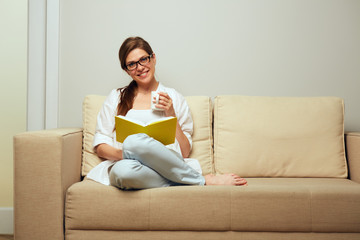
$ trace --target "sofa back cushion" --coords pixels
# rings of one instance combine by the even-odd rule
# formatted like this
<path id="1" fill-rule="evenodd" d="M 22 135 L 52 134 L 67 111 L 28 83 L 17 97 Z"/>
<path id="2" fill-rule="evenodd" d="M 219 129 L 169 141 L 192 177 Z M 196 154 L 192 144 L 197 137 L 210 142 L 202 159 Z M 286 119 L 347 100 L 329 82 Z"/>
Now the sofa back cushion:
<path id="1" fill-rule="evenodd" d="M 211 98 L 204 96 L 187 96 L 186 100 L 191 110 L 194 125 L 194 129 L 192 137 L 193 143 L 192 149 L 191 153 L 189 157 L 193 158 L 198 160 L 201 166 L 203 175 L 205 175 L 213 172 L 213 150 L 212 113 L 212 103 Z"/>
<path id="2" fill-rule="evenodd" d="M 97 119 L 97 116 L 106 98 L 106 96 L 93 95 L 89 95 L 84 98 L 83 104 L 83 145 L 82 168 L 82 176 L 86 176 L 88 172 L 102 161 L 97 155 L 94 151 L 93 146 L 92 147 L 94 137 Z"/>
<path id="3" fill-rule="evenodd" d="M 333 97 L 299 98 L 271 97 L 233 96 L 220 96 L 215 98 L 214 105 L 214 155 L 215 172 L 220 173 L 233 172 L 245 177 L 320 177 L 343 178 L 347 177 L 347 169 L 344 146 L 344 105 L 342 99 Z"/>
<path id="4" fill-rule="evenodd" d="M 212 139 L 212 109 L 210 97 L 194 96 L 192 97 L 186 97 L 187 102 L 191 110 L 194 123 L 193 142 L 193 147 L 190 158 L 198 159 L 202 168 L 204 174 L 211 173 L 213 164 Z M 83 104 L 83 135 L 84 133 L 83 147 L 82 176 L 86 176 L 91 169 L 101 162 L 101 160 L 94 152 L 92 145 L 95 131 L 98 112 L 99 112 L 106 97 L 105 96 L 89 95 L 85 97 Z"/>

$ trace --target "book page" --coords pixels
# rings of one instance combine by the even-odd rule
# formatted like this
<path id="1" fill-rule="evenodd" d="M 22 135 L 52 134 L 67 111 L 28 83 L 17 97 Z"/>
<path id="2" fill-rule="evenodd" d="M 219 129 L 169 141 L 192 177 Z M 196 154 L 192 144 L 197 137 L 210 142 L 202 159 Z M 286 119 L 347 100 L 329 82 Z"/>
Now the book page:
<path id="1" fill-rule="evenodd" d="M 151 125 L 161 122 L 171 119 L 176 118 L 171 116 L 169 117 L 164 117 L 157 119 L 152 120 L 146 123 L 146 127 L 148 125 Z"/>
<path id="2" fill-rule="evenodd" d="M 119 115 L 117 116 L 115 117 L 117 117 L 125 120 L 139 125 L 145 127 L 147 124 L 137 119 L 133 119 L 125 116 Z"/>

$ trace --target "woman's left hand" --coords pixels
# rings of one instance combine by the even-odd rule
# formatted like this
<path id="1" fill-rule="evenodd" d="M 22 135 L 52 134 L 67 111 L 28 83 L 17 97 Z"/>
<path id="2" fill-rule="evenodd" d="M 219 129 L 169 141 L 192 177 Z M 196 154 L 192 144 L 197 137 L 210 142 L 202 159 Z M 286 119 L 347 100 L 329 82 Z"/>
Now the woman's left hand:
<path id="1" fill-rule="evenodd" d="M 159 102 L 156 106 L 157 108 L 164 109 L 165 116 L 167 117 L 171 116 L 176 117 L 176 115 L 173 106 L 173 102 L 169 95 L 167 93 L 163 92 L 159 92 Z"/>

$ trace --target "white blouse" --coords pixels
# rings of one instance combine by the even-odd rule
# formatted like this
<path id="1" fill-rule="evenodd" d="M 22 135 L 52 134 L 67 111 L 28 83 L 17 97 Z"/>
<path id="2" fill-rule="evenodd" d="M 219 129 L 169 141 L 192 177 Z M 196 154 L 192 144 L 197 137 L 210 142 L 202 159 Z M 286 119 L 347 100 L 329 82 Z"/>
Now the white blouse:
<path id="1" fill-rule="evenodd" d="M 114 88 L 104 102 L 103 106 L 98 115 L 97 120 L 97 124 L 94 137 L 93 146 L 94 148 L 100 144 L 105 143 L 118 149 L 122 149 L 122 143 L 116 141 L 116 134 L 114 130 L 115 121 L 115 117 L 117 114 L 117 109 L 120 93 L 121 92 Z M 171 88 L 167 88 L 160 83 L 156 91 L 161 92 L 165 92 L 169 95 L 173 102 L 173 106 L 180 126 L 185 135 L 189 141 L 191 147 L 192 145 L 192 140 L 191 136 L 193 132 L 193 122 L 189 108 L 184 97 L 175 90 Z M 116 161 L 106 160 L 95 167 L 88 173 L 87 178 L 91 179 L 106 185 L 110 185 L 108 170 Z M 125 116 L 145 122 L 155 119 L 163 117 L 164 113 L 160 111 L 144 110 L 138 110 L 130 109 Z M 183 160 L 190 166 L 200 173 L 202 173 L 199 162 L 195 159 L 187 158 Z M 175 143 L 166 146 L 166 147 L 175 151 L 181 155 L 181 150 L 178 142 L 175 138 Z"/>

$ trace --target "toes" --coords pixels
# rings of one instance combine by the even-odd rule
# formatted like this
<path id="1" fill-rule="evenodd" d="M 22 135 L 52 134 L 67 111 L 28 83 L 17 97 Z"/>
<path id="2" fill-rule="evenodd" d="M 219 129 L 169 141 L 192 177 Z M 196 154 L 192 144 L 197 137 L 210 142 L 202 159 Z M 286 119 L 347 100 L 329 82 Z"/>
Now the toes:
<path id="1" fill-rule="evenodd" d="M 236 185 L 247 185 L 247 181 L 243 178 L 238 179 L 236 181 Z"/>

